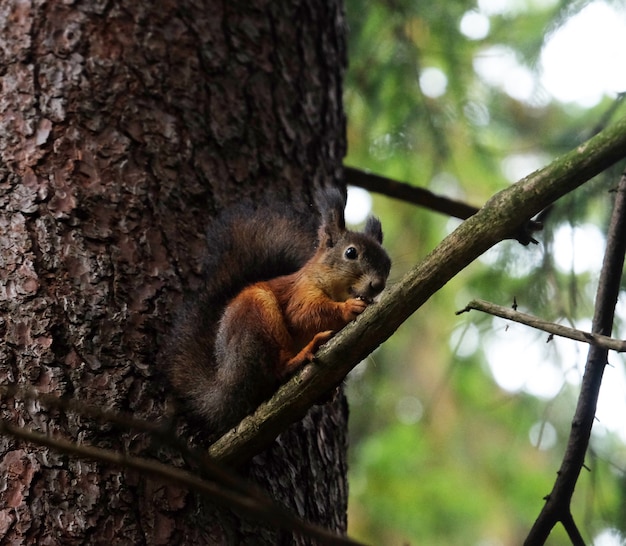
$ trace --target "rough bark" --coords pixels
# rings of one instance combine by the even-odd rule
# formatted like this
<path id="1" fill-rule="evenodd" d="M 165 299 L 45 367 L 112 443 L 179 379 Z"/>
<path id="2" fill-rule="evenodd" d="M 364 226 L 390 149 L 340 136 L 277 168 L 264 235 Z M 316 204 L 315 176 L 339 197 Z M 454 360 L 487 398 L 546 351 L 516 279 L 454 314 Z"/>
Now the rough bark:
<path id="1" fill-rule="evenodd" d="M 344 122 L 341 106 L 341 77 L 344 63 L 343 14 L 334 0 L 314 2 L 197 2 L 192 0 L 148 2 L 88 0 L 80 3 L 7 1 L 0 4 L 0 262 L 0 381 L 78 399 L 86 403 L 156 421 L 172 410 L 167 388 L 154 363 L 182 291 L 197 288 L 206 244 L 202 233 L 208 215 L 243 196 L 283 201 L 307 214 L 313 187 L 338 181 L 344 149 Z M 0 437 L 0 542 L 16 544 L 199 544 L 292 544 L 289 533 L 260 529 L 184 491 L 121 469 L 59 455 L 50 449 Z M 337 530 L 345 529 L 345 405 L 342 400 L 313 410 L 244 470 L 273 496 L 307 519 Z M 141 435 L 98 424 L 80 416 L 11 397 L 2 399 L 1 417 L 12 423 L 87 443 L 170 460 L 176 458 Z"/>

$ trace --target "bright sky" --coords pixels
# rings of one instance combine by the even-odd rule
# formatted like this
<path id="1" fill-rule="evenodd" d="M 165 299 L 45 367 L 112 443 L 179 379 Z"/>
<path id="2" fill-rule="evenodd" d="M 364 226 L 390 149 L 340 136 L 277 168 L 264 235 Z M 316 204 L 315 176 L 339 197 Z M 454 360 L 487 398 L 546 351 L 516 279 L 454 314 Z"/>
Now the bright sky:
<path id="1" fill-rule="evenodd" d="M 347 224 L 356 225 L 362 223 L 370 213 L 372 206 L 372 198 L 369 192 L 361 188 L 350 186 L 348 189 L 348 197 L 345 212 L 345 216 Z"/>
<path id="2" fill-rule="evenodd" d="M 542 84 L 551 95 L 561 102 L 575 102 L 585 106 L 592 106 L 598 103 L 604 94 L 614 95 L 626 91 L 626 65 L 623 53 L 626 49 L 626 9 L 618 10 L 603 1 L 596 1 L 585 7 L 550 38 L 541 56 L 542 74 Z"/>
<path id="3" fill-rule="evenodd" d="M 544 90 L 559 101 L 576 103 L 586 107 L 596 105 L 605 94 L 612 96 L 626 90 L 626 69 L 622 52 L 626 50 L 626 10 L 619 10 L 601 0 L 596 0 L 572 17 L 548 39 L 540 58 L 541 73 L 538 81 L 527 67 L 520 64 L 514 51 L 505 45 L 495 45 L 484 49 L 474 62 L 474 68 L 485 82 L 501 88 L 514 98 L 531 103 L 540 103 L 545 100 Z M 485 38 L 489 32 L 489 15 L 523 11 L 525 4 L 553 4 L 551 0 L 478 0 L 479 9 L 467 12 L 460 22 L 460 31 L 469 38 L 475 40 Z"/>

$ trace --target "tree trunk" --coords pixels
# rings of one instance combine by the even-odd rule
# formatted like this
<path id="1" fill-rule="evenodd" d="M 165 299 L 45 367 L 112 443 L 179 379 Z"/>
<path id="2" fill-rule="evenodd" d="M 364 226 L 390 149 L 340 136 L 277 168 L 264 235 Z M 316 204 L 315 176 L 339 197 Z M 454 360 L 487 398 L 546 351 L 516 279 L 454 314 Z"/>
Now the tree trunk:
<path id="1" fill-rule="evenodd" d="M 168 388 L 155 362 L 182 292 L 199 286 L 202 259 L 208 249 L 203 233 L 209 215 L 241 197 L 283 201 L 303 212 L 303 222 L 311 214 L 307 206 L 316 186 L 338 183 L 345 146 L 340 87 L 345 53 L 343 12 L 337 0 L 244 3 L 183 1 L 136 2 L 131 0 L 32 3 L 8 0 L 0 4 L 0 207 L 0 334 L 0 383 L 76 399 L 87 404 L 153 421 L 165 417 L 172 406 Z M 2 436 L 0 440 L 0 544 L 285 544 L 308 543 L 306 539 L 244 521 L 194 495 L 124 469 L 61 455 L 53 450 Z M 314 409 L 244 470 L 271 495 L 307 520 L 341 532 L 346 527 L 346 406 L 342 399 Z M 156 453 L 164 462 L 177 459 L 139 433 L 120 430 L 72 413 L 3 394 L 0 409 L 3 420 L 81 443 L 143 455 Z"/>

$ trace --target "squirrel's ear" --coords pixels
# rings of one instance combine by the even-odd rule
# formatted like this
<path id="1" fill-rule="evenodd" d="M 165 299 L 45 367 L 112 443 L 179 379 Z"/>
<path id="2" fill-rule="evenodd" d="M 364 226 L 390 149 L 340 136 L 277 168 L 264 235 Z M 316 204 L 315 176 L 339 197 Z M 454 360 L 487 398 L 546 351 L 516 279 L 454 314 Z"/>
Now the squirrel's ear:
<path id="1" fill-rule="evenodd" d="M 345 222 L 343 212 L 342 210 L 335 209 L 325 210 L 323 216 L 323 222 L 319 230 L 319 238 L 320 246 L 324 246 L 328 248 L 335 246 L 340 237 L 345 231 Z"/>
<path id="2" fill-rule="evenodd" d="M 382 244 L 383 239 L 383 235 L 381 223 L 376 217 L 370 216 L 367 220 L 364 232 L 367 235 L 373 238 Z"/>
<path id="3" fill-rule="evenodd" d="M 330 248 L 335 245 L 342 234 L 345 230 L 345 220 L 344 216 L 345 198 L 339 189 L 335 187 L 330 187 L 324 189 L 318 196 L 318 201 L 322 216 L 322 224 L 319 230 L 319 244 Z"/>

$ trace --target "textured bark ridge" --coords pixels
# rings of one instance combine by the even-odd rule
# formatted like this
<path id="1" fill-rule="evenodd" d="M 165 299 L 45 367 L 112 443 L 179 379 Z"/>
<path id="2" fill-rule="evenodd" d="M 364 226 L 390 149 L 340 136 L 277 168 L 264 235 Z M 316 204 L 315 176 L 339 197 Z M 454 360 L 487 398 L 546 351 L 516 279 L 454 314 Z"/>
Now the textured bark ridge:
<path id="1" fill-rule="evenodd" d="M 132 412 L 135 416 L 156 421 L 171 410 L 167 388 L 155 365 L 159 347 L 183 290 L 197 288 L 206 244 L 202 232 L 208 215 L 240 197 L 283 200 L 309 216 L 312 187 L 337 182 L 344 152 L 344 122 L 341 106 L 341 79 L 344 62 L 343 14 L 336 2 L 247 2 L 232 8 L 228 2 L 167 1 L 147 2 L 4 2 L 0 8 L 0 303 L 0 382 L 78 399 L 105 409 Z M 219 513 L 195 496 L 128 471 L 75 459 L 4 436 L 0 438 L 0 543 L 75 544 L 243 544 L 252 536 L 257 544 L 292 544 L 291 535 L 259 529 L 229 513 Z M 274 496 L 307 519 L 335 529 L 345 529 L 345 424 L 347 411 L 340 399 L 334 405 L 314 409 L 302 423 L 294 426 L 246 470 Z M 81 442 L 169 460 L 173 457 L 141 435 L 98 424 L 80 416 L 3 395 L 0 407 L 2 420 Z"/>

